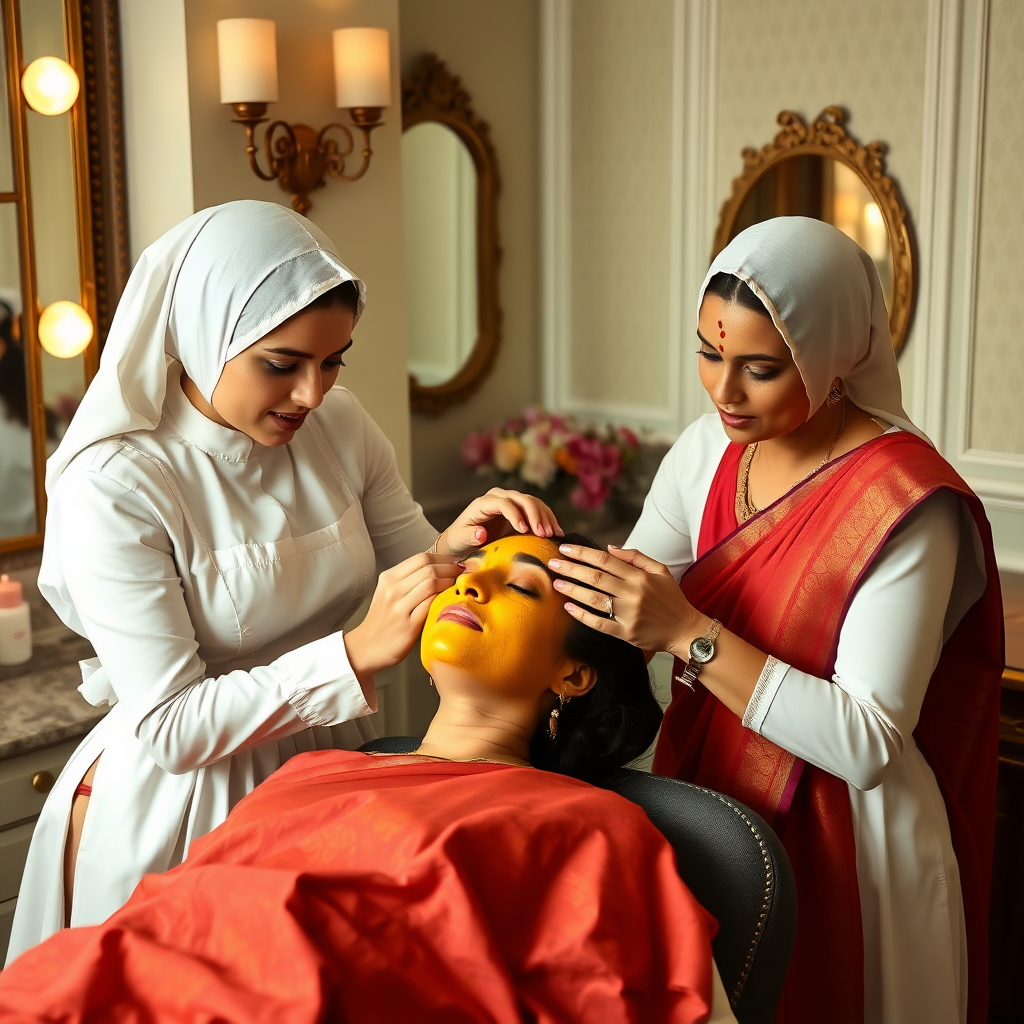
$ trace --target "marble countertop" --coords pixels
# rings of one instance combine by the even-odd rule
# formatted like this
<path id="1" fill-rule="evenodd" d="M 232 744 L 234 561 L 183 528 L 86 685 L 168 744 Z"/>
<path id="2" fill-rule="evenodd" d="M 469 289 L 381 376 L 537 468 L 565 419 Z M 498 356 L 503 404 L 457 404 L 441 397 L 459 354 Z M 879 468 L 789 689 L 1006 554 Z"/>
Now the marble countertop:
<path id="1" fill-rule="evenodd" d="M 34 636 L 33 658 L 20 666 L 0 666 L 0 759 L 22 754 L 86 734 L 105 714 L 106 710 L 89 705 L 76 690 L 82 680 L 78 661 L 94 656 L 88 641 L 61 627 Z"/>

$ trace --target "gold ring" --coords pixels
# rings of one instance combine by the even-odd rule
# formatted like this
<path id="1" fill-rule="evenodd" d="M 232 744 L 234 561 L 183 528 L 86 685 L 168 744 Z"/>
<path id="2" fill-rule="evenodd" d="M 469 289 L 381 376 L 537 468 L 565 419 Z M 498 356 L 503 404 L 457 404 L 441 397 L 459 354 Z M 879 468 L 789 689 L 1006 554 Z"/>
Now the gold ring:
<path id="1" fill-rule="evenodd" d="M 606 613 L 609 617 L 614 618 L 613 604 L 613 600 L 611 596 L 606 596 L 607 605 L 606 606 Z"/>

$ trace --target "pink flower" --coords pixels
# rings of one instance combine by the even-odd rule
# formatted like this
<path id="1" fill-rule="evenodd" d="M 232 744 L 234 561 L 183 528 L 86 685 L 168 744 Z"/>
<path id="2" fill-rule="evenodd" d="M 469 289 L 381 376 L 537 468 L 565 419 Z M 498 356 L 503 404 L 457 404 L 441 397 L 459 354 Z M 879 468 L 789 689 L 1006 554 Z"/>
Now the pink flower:
<path id="1" fill-rule="evenodd" d="M 479 470 L 490 463 L 493 455 L 494 441 L 492 436 L 474 430 L 466 437 L 460 449 L 461 461 L 466 468 L 473 470 Z"/>
<path id="2" fill-rule="evenodd" d="M 636 449 L 640 447 L 640 442 L 636 433 L 626 426 L 619 426 L 618 431 L 619 437 L 622 442 L 627 448 Z"/>
<path id="3" fill-rule="evenodd" d="M 544 410 L 538 406 L 531 406 L 524 409 L 522 417 L 527 426 L 532 426 L 539 422 L 543 419 L 547 418 Z"/>
<path id="4" fill-rule="evenodd" d="M 610 493 L 610 487 L 601 478 L 588 474 L 580 477 L 580 486 L 571 491 L 570 498 L 573 505 L 581 510 L 595 511 L 602 508 Z"/>
<path id="5" fill-rule="evenodd" d="M 503 427 L 504 432 L 508 434 L 517 435 L 523 431 L 525 427 L 525 424 L 522 418 L 513 417 L 507 420 Z"/>

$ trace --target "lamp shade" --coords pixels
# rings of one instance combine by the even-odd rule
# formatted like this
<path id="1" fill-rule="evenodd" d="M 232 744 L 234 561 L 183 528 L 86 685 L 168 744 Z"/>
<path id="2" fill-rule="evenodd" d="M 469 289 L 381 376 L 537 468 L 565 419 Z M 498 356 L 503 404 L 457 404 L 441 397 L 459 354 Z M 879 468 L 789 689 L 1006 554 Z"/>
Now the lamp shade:
<path id="1" fill-rule="evenodd" d="M 86 311 L 77 303 L 61 300 L 48 305 L 41 313 L 38 325 L 38 335 L 40 343 L 45 350 L 52 355 L 61 358 L 71 358 L 84 351 L 93 337 L 94 327 L 91 319 Z"/>
<path id="2" fill-rule="evenodd" d="M 22 88 L 26 101 L 33 110 L 46 115 L 57 115 L 65 112 L 73 105 L 79 93 L 80 85 L 78 76 L 72 67 L 62 59 L 50 56 L 37 59 L 28 65 L 22 77 Z"/>
<path id="3" fill-rule="evenodd" d="M 336 96 L 336 105 L 340 108 L 373 107 L 388 107 L 391 102 L 390 52 L 388 30 L 378 28 L 346 28 L 333 31 L 333 43 Z"/>
<path id="4" fill-rule="evenodd" d="M 276 25 L 273 20 L 250 18 L 221 19 L 217 23 L 221 102 L 225 104 L 240 103 L 268 103 L 278 101 L 278 89 L 276 43 Z"/>

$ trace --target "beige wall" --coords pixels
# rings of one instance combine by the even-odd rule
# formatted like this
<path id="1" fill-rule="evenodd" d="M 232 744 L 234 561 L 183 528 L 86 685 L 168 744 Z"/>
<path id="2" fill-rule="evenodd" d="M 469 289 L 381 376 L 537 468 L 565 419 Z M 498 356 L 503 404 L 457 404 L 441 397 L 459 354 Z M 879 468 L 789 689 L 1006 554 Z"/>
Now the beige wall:
<path id="1" fill-rule="evenodd" d="M 427 509 L 442 508 L 477 495 L 485 484 L 461 468 L 457 454 L 462 438 L 471 430 L 507 416 L 539 400 L 538 283 L 538 33 L 537 0 L 400 0 L 402 67 L 407 72 L 420 54 L 433 51 L 461 78 L 478 115 L 490 124 L 502 180 L 499 208 L 499 230 L 503 254 L 499 279 L 503 340 L 493 373 L 473 397 L 436 418 L 414 414 L 412 434 L 414 493 Z"/>
<path id="2" fill-rule="evenodd" d="M 991 5 L 986 76 L 985 130 L 982 148 L 977 298 L 973 325 L 974 339 L 969 436 L 970 448 L 1024 456 L 1024 346 L 1021 333 L 1024 326 L 1024 235 L 1021 208 L 1024 191 L 1024 116 L 1020 113 L 1024 97 L 1024 5 L 1017 0 L 997 0 Z"/>
<path id="3" fill-rule="evenodd" d="M 264 17 L 276 20 L 280 101 L 270 107 L 271 117 L 319 126 L 347 118 L 334 107 L 331 31 L 344 26 L 377 26 L 391 33 L 394 105 L 385 113 L 385 125 L 373 134 L 374 159 L 365 178 L 353 184 L 330 181 L 312 195 L 310 218 L 334 240 L 345 262 L 367 282 L 369 306 L 355 333 L 356 340 L 340 382 L 354 391 L 395 446 L 403 474 L 409 479 L 409 419 L 405 376 L 406 344 L 402 239 L 397 0 L 185 0 L 192 157 L 192 184 L 196 209 L 244 197 L 290 204 L 290 197 L 275 184 L 259 181 L 249 168 L 244 151 L 244 129 L 232 122 L 230 109 L 220 105 L 216 37 L 216 20 L 233 17 Z"/>

